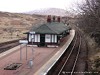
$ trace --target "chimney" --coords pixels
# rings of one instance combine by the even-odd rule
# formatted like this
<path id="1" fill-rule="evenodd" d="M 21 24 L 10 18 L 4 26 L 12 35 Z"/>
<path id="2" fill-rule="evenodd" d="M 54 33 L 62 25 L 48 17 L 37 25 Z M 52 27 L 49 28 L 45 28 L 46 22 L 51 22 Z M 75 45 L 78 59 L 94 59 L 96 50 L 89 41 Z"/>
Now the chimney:
<path id="1" fill-rule="evenodd" d="M 61 19 L 60 16 L 58 16 L 57 20 L 59 23 Z"/>
<path id="2" fill-rule="evenodd" d="M 55 16 L 53 16 L 53 22 L 55 22 Z"/>
<path id="3" fill-rule="evenodd" d="M 47 22 L 51 22 L 51 15 L 48 15 L 47 20 Z"/>

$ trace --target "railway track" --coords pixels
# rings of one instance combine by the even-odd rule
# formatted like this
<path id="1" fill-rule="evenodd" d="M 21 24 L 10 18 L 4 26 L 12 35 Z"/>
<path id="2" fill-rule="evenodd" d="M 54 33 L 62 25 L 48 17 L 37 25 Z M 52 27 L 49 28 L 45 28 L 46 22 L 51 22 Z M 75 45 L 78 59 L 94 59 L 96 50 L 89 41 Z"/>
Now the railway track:
<path id="1" fill-rule="evenodd" d="M 14 41 L 3 42 L 5 43 L 0 43 L 0 53 L 4 52 L 18 45 L 19 45 L 19 40 L 12 40 Z"/>
<path id="2" fill-rule="evenodd" d="M 81 42 L 81 38 L 80 36 L 78 40 L 78 37 L 75 41 L 75 43 L 72 48 L 72 49 L 69 54 L 65 62 L 58 73 L 58 75 L 65 75 L 63 74 L 68 75 L 73 75 L 75 71 L 74 72 L 76 65 L 77 61 L 79 57 L 80 51 Z M 79 42 L 76 41 L 80 40 L 79 41 Z"/>
<path id="3" fill-rule="evenodd" d="M 79 34 L 75 35 L 75 37 L 71 44 L 64 54 L 63 55 L 58 61 L 47 74 L 48 75 L 79 75 L 75 73 L 79 72 L 81 72 L 77 70 L 77 66 L 78 64 L 77 63 L 79 60 L 80 53 L 81 49 L 82 39 L 81 35 L 78 33 Z"/>

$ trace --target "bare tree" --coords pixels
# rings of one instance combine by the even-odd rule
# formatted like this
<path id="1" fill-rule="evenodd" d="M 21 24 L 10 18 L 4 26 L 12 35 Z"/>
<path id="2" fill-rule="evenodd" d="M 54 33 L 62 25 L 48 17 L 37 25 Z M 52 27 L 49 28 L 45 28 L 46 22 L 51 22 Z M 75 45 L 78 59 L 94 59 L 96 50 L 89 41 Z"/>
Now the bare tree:
<path id="1" fill-rule="evenodd" d="M 99 43 L 100 41 L 100 0 L 85 0 L 85 1 L 82 5 L 78 5 L 79 9 L 80 11 L 81 9 L 80 15 L 81 13 L 80 18 L 77 22 L 79 24 L 80 28 L 82 28 L 84 31 L 85 32 L 89 34 L 90 34 L 90 36 L 95 38 L 97 40 L 95 41 Z"/>

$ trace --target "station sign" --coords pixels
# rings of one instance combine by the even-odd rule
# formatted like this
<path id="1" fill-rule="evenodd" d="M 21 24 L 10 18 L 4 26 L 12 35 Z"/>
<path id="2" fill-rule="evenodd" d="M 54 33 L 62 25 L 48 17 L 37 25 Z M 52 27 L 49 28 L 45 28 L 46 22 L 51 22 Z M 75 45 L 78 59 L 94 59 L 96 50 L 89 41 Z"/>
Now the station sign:
<path id="1" fill-rule="evenodd" d="M 32 32 L 28 32 L 31 34 L 35 34 L 35 31 L 30 31 Z"/>
<path id="2" fill-rule="evenodd" d="M 24 44 L 28 44 L 28 40 L 19 40 L 19 43 Z"/>

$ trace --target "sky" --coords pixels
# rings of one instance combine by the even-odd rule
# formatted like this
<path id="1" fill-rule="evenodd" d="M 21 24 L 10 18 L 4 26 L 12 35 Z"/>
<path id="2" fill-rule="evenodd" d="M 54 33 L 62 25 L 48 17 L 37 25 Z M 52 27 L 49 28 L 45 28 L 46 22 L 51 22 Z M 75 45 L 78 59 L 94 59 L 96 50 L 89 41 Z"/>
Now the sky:
<path id="1" fill-rule="evenodd" d="M 47 8 L 56 8 L 67 9 L 74 6 L 73 5 L 73 4 L 78 2 L 82 0 L 0 0 L 0 11 L 11 12 L 26 12 L 40 9 Z"/>

